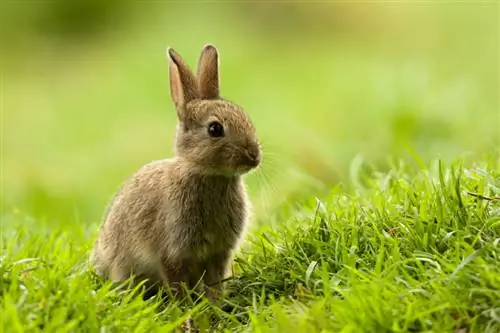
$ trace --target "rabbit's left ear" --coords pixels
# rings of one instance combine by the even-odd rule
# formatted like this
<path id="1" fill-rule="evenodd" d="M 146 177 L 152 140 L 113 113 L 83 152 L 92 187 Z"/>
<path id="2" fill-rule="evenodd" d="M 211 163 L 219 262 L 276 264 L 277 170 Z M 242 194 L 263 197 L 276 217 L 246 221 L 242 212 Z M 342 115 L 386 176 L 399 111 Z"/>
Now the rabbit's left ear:
<path id="1" fill-rule="evenodd" d="M 198 71 L 197 75 L 198 81 L 198 88 L 200 95 L 202 99 L 219 99 L 219 75 L 218 52 L 215 46 L 208 44 L 204 46 L 201 54 L 198 65 Z"/>
<path id="2" fill-rule="evenodd" d="M 197 79 L 177 52 L 172 48 L 168 48 L 167 52 L 169 60 L 169 76 L 171 96 L 173 101 L 179 112 L 181 107 L 182 109 L 185 104 L 194 99 L 199 98 L 197 83 Z"/>

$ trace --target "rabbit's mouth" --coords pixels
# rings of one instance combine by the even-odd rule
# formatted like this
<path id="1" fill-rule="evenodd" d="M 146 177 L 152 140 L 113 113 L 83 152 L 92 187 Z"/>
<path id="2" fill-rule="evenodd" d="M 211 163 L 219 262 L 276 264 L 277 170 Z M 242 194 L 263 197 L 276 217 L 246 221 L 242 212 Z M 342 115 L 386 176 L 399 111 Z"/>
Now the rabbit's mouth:
<path id="1" fill-rule="evenodd" d="M 256 168 L 260 165 L 261 161 L 261 159 L 259 155 L 245 155 L 240 158 L 240 160 L 236 169 L 237 173 L 242 174 L 247 173 Z"/>
<path id="2" fill-rule="evenodd" d="M 240 164 L 244 166 L 248 167 L 251 169 L 258 167 L 261 162 L 261 155 L 260 150 L 258 146 L 249 146 L 244 152 L 240 158 Z"/>
<path id="3" fill-rule="evenodd" d="M 234 173 L 235 176 L 242 176 L 248 173 L 249 173 L 255 169 L 255 167 L 243 166 L 239 166 Z"/>
<path id="4" fill-rule="evenodd" d="M 231 156 L 225 160 L 224 159 L 216 161 L 209 163 L 211 168 L 207 169 L 208 163 L 201 163 L 200 168 L 211 174 L 223 175 L 229 177 L 236 176 L 240 176 L 249 172 L 258 167 L 261 163 L 261 155 L 259 150 L 256 154 L 247 153 L 247 152 L 236 154 Z"/>
<path id="5" fill-rule="evenodd" d="M 247 167 L 251 169 L 255 168 L 260 164 L 261 160 L 260 154 L 257 150 L 256 152 L 252 151 L 246 151 L 240 158 L 239 164 L 242 166 Z"/>

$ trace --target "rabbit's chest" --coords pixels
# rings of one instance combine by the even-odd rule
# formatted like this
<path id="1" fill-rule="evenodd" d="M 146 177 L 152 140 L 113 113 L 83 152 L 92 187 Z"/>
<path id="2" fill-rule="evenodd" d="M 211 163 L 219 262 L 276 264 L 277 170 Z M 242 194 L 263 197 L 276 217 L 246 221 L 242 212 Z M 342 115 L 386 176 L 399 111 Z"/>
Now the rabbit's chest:
<path id="1" fill-rule="evenodd" d="M 221 198 L 227 203 L 231 205 L 218 205 L 209 199 L 205 200 L 197 200 L 185 205 L 185 214 L 181 219 L 186 227 L 184 236 L 185 244 L 197 257 L 207 257 L 211 254 L 232 249 L 236 244 L 243 231 L 246 217 L 246 209 L 244 199 L 235 195 L 234 197 Z"/>
<path id="2" fill-rule="evenodd" d="M 239 180 L 231 183 L 223 179 L 197 179 L 189 178 L 182 181 L 182 191 L 178 191 L 169 195 L 166 205 L 171 208 L 165 210 L 171 217 L 165 216 L 167 224 L 166 236 L 168 240 L 166 244 L 169 248 L 168 252 L 175 250 L 173 256 L 207 258 L 214 254 L 232 250 L 236 245 L 243 233 L 246 224 L 247 214 L 247 202 L 242 184 Z"/>
<path id="3" fill-rule="evenodd" d="M 223 209 L 218 209 L 218 207 L 211 206 L 207 203 L 198 205 L 191 210 L 196 212 L 191 221 L 185 221 L 191 223 L 190 232 L 190 242 L 193 247 L 197 247 L 207 248 L 207 252 L 211 247 L 215 250 L 226 248 L 236 242 L 240 235 L 244 221 L 244 214 L 240 213 L 245 209 L 242 204 L 240 208 L 234 209 L 235 207 Z M 233 205 L 241 205 L 237 200 L 233 200 Z"/>

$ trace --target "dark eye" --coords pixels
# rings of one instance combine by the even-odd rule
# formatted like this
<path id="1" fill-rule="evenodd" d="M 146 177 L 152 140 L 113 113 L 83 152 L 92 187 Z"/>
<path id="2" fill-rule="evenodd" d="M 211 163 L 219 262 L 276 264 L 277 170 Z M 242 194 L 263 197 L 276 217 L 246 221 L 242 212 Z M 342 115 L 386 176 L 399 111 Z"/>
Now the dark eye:
<path id="1" fill-rule="evenodd" d="M 220 137 L 224 136 L 224 130 L 223 125 L 218 122 L 214 121 L 215 122 L 211 122 L 208 126 L 208 132 L 210 136 L 215 137 Z"/>

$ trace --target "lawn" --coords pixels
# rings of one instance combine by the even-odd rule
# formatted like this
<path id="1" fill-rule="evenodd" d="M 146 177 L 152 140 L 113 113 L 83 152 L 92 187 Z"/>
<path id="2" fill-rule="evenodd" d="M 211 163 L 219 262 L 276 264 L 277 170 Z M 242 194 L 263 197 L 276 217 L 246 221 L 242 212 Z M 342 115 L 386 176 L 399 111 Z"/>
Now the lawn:
<path id="1" fill-rule="evenodd" d="M 19 35 L 9 35 L 10 48 L 3 48 L 2 95 L 0 317 L 2 332 L 171 332 L 190 315 L 200 328 L 218 332 L 500 332 L 500 121 L 498 99 L 498 4 L 403 6 L 338 6 L 332 15 L 327 4 L 258 7 L 223 6 L 218 4 L 154 7 L 151 1 L 134 20 L 124 14 L 126 24 L 113 23 L 107 33 L 79 34 L 68 28 L 68 36 L 54 34 L 56 10 L 42 20 L 41 12 L 20 3 L 8 16 L 1 14 Z M 250 230 L 235 260 L 223 309 L 201 300 L 195 304 L 162 303 L 158 298 L 146 300 L 130 291 L 117 289 L 96 277 L 86 262 L 107 202 L 126 177 L 148 161 L 171 156 L 175 115 L 169 96 L 165 48 L 172 45 L 193 66 L 204 42 L 214 42 L 221 54 L 221 82 L 223 95 L 244 106 L 254 121 L 264 147 L 263 166 L 246 178 L 255 211 Z M 76 30 L 77 19 L 62 22 Z"/>

